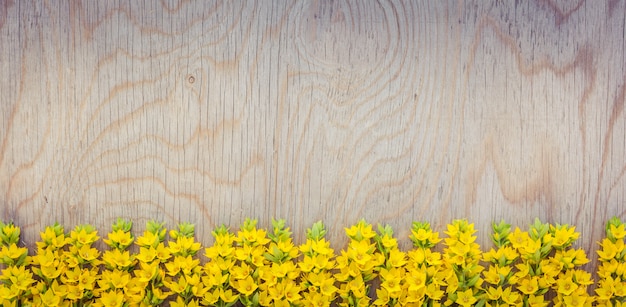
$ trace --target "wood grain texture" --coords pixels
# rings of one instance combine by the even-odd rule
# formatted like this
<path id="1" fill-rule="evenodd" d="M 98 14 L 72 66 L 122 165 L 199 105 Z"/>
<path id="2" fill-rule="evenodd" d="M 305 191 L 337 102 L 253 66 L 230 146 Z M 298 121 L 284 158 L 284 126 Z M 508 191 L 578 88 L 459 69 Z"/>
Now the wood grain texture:
<path id="1" fill-rule="evenodd" d="M 23 227 L 25 241 L 34 242 L 43 227 L 57 221 L 69 227 L 91 222 L 104 233 L 118 216 L 132 219 L 140 232 L 149 218 L 165 221 L 170 228 L 182 221 L 197 223 L 198 239 L 210 244 L 212 228 L 223 223 L 237 228 L 246 217 L 258 218 L 260 226 L 268 227 L 272 217 L 287 219 L 300 243 L 305 229 L 318 219 L 327 222 L 335 247 L 342 247 L 343 229 L 361 218 L 392 225 L 406 248 L 411 221 L 430 221 L 440 232 L 453 218 L 466 218 L 478 225 L 480 242 L 488 246 L 489 223 L 502 219 L 524 228 L 536 217 L 552 223 L 573 223 L 583 234 L 579 245 L 594 250 L 605 221 L 614 215 L 625 219 L 626 126 L 625 1 L 240 1 L 61 1 L 4 1 L 0 1 L 0 188 L 1 220 L 12 220 Z"/>

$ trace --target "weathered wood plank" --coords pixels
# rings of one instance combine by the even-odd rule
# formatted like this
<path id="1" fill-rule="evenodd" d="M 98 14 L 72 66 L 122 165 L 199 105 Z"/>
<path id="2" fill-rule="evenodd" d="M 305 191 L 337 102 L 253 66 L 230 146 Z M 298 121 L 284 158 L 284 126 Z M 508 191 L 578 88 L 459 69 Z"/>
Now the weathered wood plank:
<path id="1" fill-rule="evenodd" d="M 259 218 L 261 226 L 268 226 L 271 218 L 286 218 L 300 241 L 305 228 L 322 219 L 330 227 L 330 239 L 340 247 L 344 227 L 364 218 L 394 226 L 406 247 L 411 220 L 428 220 L 439 230 L 452 219 L 465 217 L 477 224 L 481 244 L 487 244 L 490 221 L 504 219 L 523 228 L 537 216 L 548 222 L 576 224 L 583 233 L 581 245 L 594 250 L 605 220 L 614 215 L 624 218 L 626 151 L 624 19 L 625 1 L 471 1 L 385 2 L 363 1 L 230 1 L 218 2 L 134 1 L 128 2 L 88 1 L 80 2 L 0 1 L 0 94 L 0 186 L 1 220 L 13 220 L 24 228 L 24 240 L 33 242 L 43 227 L 56 221 L 68 226 L 91 222 L 104 232 L 116 217 L 131 218 L 140 230 L 147 219 L 164 220 L 170 228 L 182 220 L 198 224 L 198 238 L 208 244 L 213 226 L 224 223 L 236 227 L 247 217 Z"/>

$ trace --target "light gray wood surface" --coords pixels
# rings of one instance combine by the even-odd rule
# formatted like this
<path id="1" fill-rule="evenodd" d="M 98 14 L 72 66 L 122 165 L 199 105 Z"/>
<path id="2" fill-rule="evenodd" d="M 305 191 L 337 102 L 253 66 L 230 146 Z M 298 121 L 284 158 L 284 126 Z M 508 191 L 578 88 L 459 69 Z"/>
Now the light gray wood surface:
<path id="1" fill-rule="evenodd" d="M 465 218 L 477 224 L 479 242 L 488 248 L 490 223 L 502 219 L 524 229 L 536 216 L 547 222 L 575 224 L 582 235 L 578 245 L 595 251 L 606 220 L 614 215 L 624 218 L 626 182 L 626 117 L 624 113 L 626 70 L 624 1 L 274 1 L 0 1 L 0 219 L 22 225 L 24 242 L 32 244 L 44 227 L 57 221 L 69 227 L 92 222 L 104 235 L 117 217 L 132 219 L 140 232 L 148 219 L 164 220 L 170 228 L 183 221 L 197 223 L 197 238 L 207 245 L 213 242 L 209 232 L 222 222 L 236 230 L 246 217 L 258 218 L 260 227 L 268 227 L 272 218 L 286 218 L 300 243 L 306 228 L 319 219 L 326 223 L 335 248 L 343 248 L 344 228 L 360 219 L 392 225 L 406 249 L 411 221 L 430 221 L 439 232 L 455 218 Z"/>

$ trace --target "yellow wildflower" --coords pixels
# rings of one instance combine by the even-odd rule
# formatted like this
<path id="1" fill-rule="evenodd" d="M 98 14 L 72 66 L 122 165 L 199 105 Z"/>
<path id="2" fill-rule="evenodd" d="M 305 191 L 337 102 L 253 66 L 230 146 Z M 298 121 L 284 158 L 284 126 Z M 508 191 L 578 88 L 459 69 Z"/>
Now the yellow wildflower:
<path id="1" fill-rule="evenodd" d="M 231 285 L 241 294 L 245 296 L 251 296 L 258 288 L 257 284 L 251 276 L 247 276 L 246 278 L 237 280 L 231 281 Z"/>
<path id="2" fill-rule="evenodd" d="M 345 228 L 345 231 L 348 237 L 354 240 L 359 241 L 365 241 L 372 238 L 376 236 L 376 233 L 372 229 L 372 225 L 368 223 L 361 219 L 358 223 L 349 228 Z"/>
<path id="3" fill-rule="evenodd" d="M 478 301 L 477 300 L 474 296 L 472 289 L 469 289 L 462 292 L 457 292 L 457 297 L 455 301 L 458 304 L 465 307 L 469 306 L 473 306 L 473 304 Z"/>
<path id="4" fill-rule="evenodd" d="M 116 291 L 108 291 L 101 294 L 103 295 L 100 298 L 100 302 L 101 306 L 108 307 L 119 307 L 123 306 L 124 300 L 124 295 L 122 292 Z"/>
<path id="5" fill-rule="evenodd" d="M 576 290 L 577 286 L 573 281 L 570 275 L 570 277 L 563 276 L 563 277 L 558 279 L 557 282 L 557 292 L 564 295 L 569 295 Z"/>
<path id="6" fill-rule="evenodd" d="M 221 288 L 219 288 L 219 296 L 221 300 L 227 303 L 229 303 L 233 302 L 238 299 L 239 296 L 233 294 L 232 290 L 229 289 L 225 290 Z"/>
<path id="7" fill-rule="evenodd" d="M 609 228 L 609 230 L 613 237 L 617 239 L 618 240 L 622 239 L 626 237 L 626 233 L 625 224 L 621 224 L 617 226 L 615 225 L 610 225 Z"/>
<path id="8" fill-rule="evenodd" d="M 138 237 L 136 241 L 136 244 L 141 247 L 147 248 L 152 247 L 156 247 L 160 242 L 160 240 L 158 234 L 152 232 L 146 231 L 145 231 L 142 236 Z"/>
<path id="9" fill-rule="evenodd" d="M 530 238 L 528 232 L 522 232 L 517 226 L 514 231 L 514 232 L 509 235 L 509 239 L 512 245 L 515 249 L 519 249 L 524 248 L 527 242 Z"/>
<path id="10" fill-rule="evenodd" d="M 61 300 L 61 296 L 56 295 L 53 290 L 52 288 L 48 288 L 40 297 L 43 306 L 47 306 L 51 307 L 55 306 L 59 306 Z"/>
<path id="11" fill-rule="evenodd" d="M 526 277 L 522 279 L 518 282 L 518 290 L 527 295 L 532 295 L 536 293 L 539 289 L 538 282 L 538 277 L 534 276 L 536 277 Z"/>

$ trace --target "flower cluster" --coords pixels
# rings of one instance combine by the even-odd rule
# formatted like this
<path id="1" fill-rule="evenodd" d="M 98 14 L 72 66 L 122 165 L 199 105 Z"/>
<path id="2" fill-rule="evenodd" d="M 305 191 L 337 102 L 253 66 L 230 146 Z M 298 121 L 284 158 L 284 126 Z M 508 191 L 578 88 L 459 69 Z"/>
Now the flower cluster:
<path id="1" fill-rule="evenodd" d="M 391 226 L 379 226 L 375 231 L 373 225 L 363 220 L 344 230 L 349 240 L 345 248 L 336 253 L 327 239 L 323 222 L 314 223 L 306 232 L 306 241 L 299 245 L 294 244 L 291 231 L 284 220 L 273 220 L 270 231 L 257 227 L 257 220 L 247 219 L 236 233 L 223 225 L 213 230 L 214 244 L 203 249 L 195 239 L 195 226 L 184 222 L 168 232 L 163 223 L 149 221 L 142 235 L 134 238 L 130 221 L 118 219 L 103 240 L 91 225 L 80 225 L 68 232 L 59 223 L 46 227 L 31 254 L 20 242 L 20 228 L 12 223 L 0 223 L 0 305 L 5 306 L 184 306 L 461 306 L 626 306 L 626 224 L 616 217 L 606 223 L 606 235 L 598 245 L 598 269 L 590 272 L 582 268 L 589 260 L 585 251 L 573 246 L 580 235 L 572 225 L 544 223 L 537 219 L 526 231 L 503 222 L 492 224 L 492 247 L 485 251 L 479 246 L 474 225 L 465 220 L 455 220 L 447 226 L 443 239 L 427 222 L 413 222 L 409 237 L 412 243 L 411 250 L 401 251 Z M 598 281 L 592 280 L 592 273 L 596 274 Z"/>
<path id="2" fill-rule="evenodd" d="M 614 217 L 606 224 L 606 236 L 600 244 L 601 249 L 597 251 L 599 258 L 599 264 L 597 272 L 599 280 L 598 286 L 595 290 L 597 297 L 598 306 L 621 306 L 626 305 L 626 263 L 625 259 L 626 251 L 624 247 L 624 239 L 626 236 L 625 223 Z"/>

